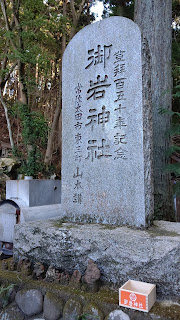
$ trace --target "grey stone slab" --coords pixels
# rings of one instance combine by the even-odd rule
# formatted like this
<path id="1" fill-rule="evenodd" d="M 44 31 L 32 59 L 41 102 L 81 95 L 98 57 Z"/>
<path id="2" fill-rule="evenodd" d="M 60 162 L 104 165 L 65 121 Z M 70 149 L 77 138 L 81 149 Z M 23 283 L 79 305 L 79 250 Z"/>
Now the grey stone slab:
<path id="1" fill-rule="evenodd" d="M 65 270 L 72 274 L 74 270 L 79 270 L 83 276 L 90 258 L 94 261 L 101 272 L 101 279 L 106 282 L 112 283 L 117 287 L 121 287 L 128 279 L 152 283 L 157 285 L 157 294 L 160 295 L 180 297 L 180 265 L 179 261 L 180 251 L 180 223 L 173 223 L 161 221 L 156 224 L 147 230 L 138 230 L 129 228 L 125 226 L 121 227 L 110 227 L 105 225 L 91 224 L 61 223 L 63 222 L 56 219 L 54 220 L 31 222 L 15 226 L 14 247 L 14 257 L 17 259 L 24 256 L 36 261 L 50 265 L 58 269 Z"/>
<path id="2" fill-rule="evenodd" d="M 69 219 L 74 221 L 117 224 L 125 224 L 138 227 L 148 225 L 153 212 L 151 165 L 150 157 L 146 153 L 150 137 L 148 121 L 144 116 L 142 101 L 142 72 L 141 49 L 141 33 L 137 25 L 129 19 L 118 17 L 112 17 L 83 28 L 72 40 L 67 47 L 63 59 L 63 104 L 62 121 L 63 125 L 62 146 L 62 207 Z"/>

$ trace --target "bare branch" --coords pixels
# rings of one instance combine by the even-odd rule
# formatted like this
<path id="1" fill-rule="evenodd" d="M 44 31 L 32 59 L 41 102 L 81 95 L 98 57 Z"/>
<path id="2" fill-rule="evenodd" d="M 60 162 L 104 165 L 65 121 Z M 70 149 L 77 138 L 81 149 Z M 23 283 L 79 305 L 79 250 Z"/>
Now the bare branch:
<path id="1" fill-rule="evenodd" d="M 6 5 L 4 0 L 2 0 L 0 1 L 1 3 L 1 7 L 3 14 L 6 26 L 6 30 L 10 32 L 11 31 L 13 30 L 10 28 L 10 27 L 6 11 Z M 16 47 L 14 43 L 10 37 L 10 41 L 12 46 L 15 51 L 16 49 Z"/>

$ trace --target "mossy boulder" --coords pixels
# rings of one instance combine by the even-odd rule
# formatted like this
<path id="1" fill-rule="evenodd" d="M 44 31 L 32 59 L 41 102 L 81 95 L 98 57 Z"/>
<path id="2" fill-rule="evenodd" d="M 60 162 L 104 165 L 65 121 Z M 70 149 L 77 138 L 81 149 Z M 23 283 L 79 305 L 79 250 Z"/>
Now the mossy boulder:
<path id="1" fill-rule="evenodd" d="M 51 292 L 47 292 L 44 299 L 44 316 L 46 320 L 56 320 L 60 317 L 62 316 L 63 312 L 63 302 L 58 296 Z"/>
<path id="2" fill-rule="evenodd" d="M 104 319 L 104 315 L 103 313 L 98 306 L 94 303 L 90 303 L 86 305 L 83 309 L 83 314 L 86 315 L 87 315 L 87 319 L 92 320 L 102 320 Z"/>
<path id="3" fill-rule="evenodd" d="M 79 301 L 72 298 L 66 302 L 63 312 L 63 320 L 76 320 L 82 315 L 83 309 L 82 305 Z"/>

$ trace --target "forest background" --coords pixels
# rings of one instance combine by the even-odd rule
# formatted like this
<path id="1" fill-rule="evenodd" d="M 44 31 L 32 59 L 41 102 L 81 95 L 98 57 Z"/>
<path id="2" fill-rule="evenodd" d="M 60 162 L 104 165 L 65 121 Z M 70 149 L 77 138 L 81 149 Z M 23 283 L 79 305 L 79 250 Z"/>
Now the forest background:
<path id="1" fill-rule="evenodd" d="M 62 101 L 61 81 L 62 77 L 62 58 L 65 48 L 76 32 L 88 24 L 92 23 L 95 19 L 90 8 L 99 1 L 78 0 L 64 1 L 52 0 L 0 0 L 0 57 L 1 61 L 0 80 L 0 141 L 11 143 L 12 157 L 16 159 L 16 170 L 10 178 L 17 178 L 18 173 L 30 175 L 36 178 L 49 178 L 53 173 L 60 179 L 61 165 L 61 133 L 62 123 L 61 119 Z M 168 156 L 174 153 L 178 158 L 180 154 L 180 126 L 179 122 L 180 112 L 180 8 L 180 0 L 173 0 L 172 13 L 172 69 L 173 81 L 172 110 L 164 111 L 172 119 L 170 146 Z M 126 0 L 102 0 L 104 7 L 103 18 L 112 15 L 118 15 L 134 19 L 134 1 Z M 180 174 L 180 164 L 166 166 L 177 180 L 176 189 L 180 191 L 178 178 Z"/>

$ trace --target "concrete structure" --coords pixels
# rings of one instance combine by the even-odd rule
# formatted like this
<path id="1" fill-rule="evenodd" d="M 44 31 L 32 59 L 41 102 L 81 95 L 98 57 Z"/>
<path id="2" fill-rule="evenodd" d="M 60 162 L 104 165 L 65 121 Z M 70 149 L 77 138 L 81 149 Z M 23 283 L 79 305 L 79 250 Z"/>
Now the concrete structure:
<path id="1" fill-rule="evenodd" d="M 19 199 L 23 200 L 26 205 L 26 206 L 30 207 L 48 205 L 61 203 L 61 181 L 59 180 L 37 180 L 33 179 L 35 180 L 7 180 L 6 183 L 6 199 L 11 199 L 15 201 Z"/>
<path id="2" fill-rule="evenodd" d="M 149 225 L 153 211 L 153 198 L 151 174 L 150 145 L 149 119 L 145 117 L 142 104 L 142 72 L 141 49 L 141 34 L 137 25 L 129 19 L 118 17 L 112 17 L 83 28 L 72 40 L 66 49 L 63 59 L 63 108 L 62 119 L 63 127 L 62 150 L 62 210 L 69 219 L 84 222 L 104 223 L 135 226 L 139 227 Z"/>

